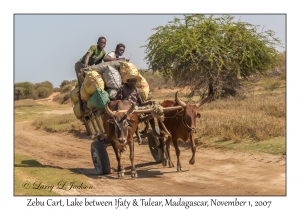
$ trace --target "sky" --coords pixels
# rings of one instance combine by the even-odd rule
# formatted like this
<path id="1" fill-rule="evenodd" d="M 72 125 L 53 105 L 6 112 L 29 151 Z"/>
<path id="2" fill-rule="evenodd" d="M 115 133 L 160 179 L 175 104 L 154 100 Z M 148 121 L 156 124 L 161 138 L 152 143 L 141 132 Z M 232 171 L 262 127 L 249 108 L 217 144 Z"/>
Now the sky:
<path id="1" fill-rule="evenodd" d="M 156 31 L 153 29 L 159 26 L 164 26 L 175 17 L 183 18 L 183 13 L 165 14 L 97 14 L 22 14 L 15 13 L 14 18 L 14 83 L 28 81 L 32 83 L 42 82 L 48 80 L 57 88 L 63 80 L 72 80 L 76 78 L 74 68 L 74 64 L 86 53 L 90 46 L 96 44 L 98 37 L 103 36 L 106 38 L 107 42 L 105 49 L 107 53 L 114 50 L 118 43 L 123 43 L 126 47 L 124 56 L 127 57 L 131 56 L 130 62 L 136 65 L 138 69 L 148 69 L 145 59 L 145 48 L 141 46 L 147 45 L 147 39 Z M 264 30 L 273 30 L 275 34 L 282 42 L 285 48 L 286 36 L 286 15 L 283 13 L 279 14 L 254 14 L 250 15 L 240 14 L 232 14 L 237 22 L 239 18 L 241 21 L 264 27 Z M 279 47 L 277 49 L 281 52 L 286 49 Z"/>
<path id="2" fill-rule="evenodd" d="M 14 166 L 13 162 L 14 146 L 14 116 L 13 86 L 14 82 L 28 81 L 35 83 L 47 80 L 58 86 L 62 80 L 70 80 L 75 78 L 74 67 L 75 62 L 87 51 L 90 45 L 95 44 L 99 36 L 105 36 L 107 40 L 106 51 L 114 50 L 116 43 L 123 42 L 126 46 L 125 57 L 132 51 L 131 61 L 140 68 L 145 68 L 143 50 L 140 46 L 144 45 L 148 37 L 153 33 L 151 29 L 159 25 L 164 25 L 177 14 L 191 13 L 214 14 L 247 14 L 247 19 L 241 19 L 253 24 L 262 25 L 275 31 L 279 38 L 285 43 L 287 54 L 287 172 L 287 196 L 244 196 L 240 199 L 255 201 L 272 201 L 271 209 L 297 209 L 299 205 L 299 178 L 300 174 L 299 163 L 299 111 L 300 104 L 298 99 L 299 93 L 299 25 L 299 13 L 296 1 L 252 0 L 251 2 L 236 0 L 227 1 L 221 0 L 207 1 L 203 4 L 197 0 L 186 0 L 182 1 L 166 0 L 137 1 L 133 0 L 106 2 L 91 0 L 89 2 L 53 0 L 49 1 L 29 0 L 13 0 L 9 1 L 1 1 L 0 14 L 1 37 L 0 41 L 2 62 L 0 87 L 2 99 L 1 108 L 2 112 L 1 125 L 2 150 L 0 160 L 2 175 L 1 189 L 6 193 L 2 196 L 1 205 L 5 208 L 20 207 L 24 209 L 30 209 L 26 205 L 28 197 L 19 197 L 13 196 L 13 188 Z M 269 16 L 270 14 L 286 14 L 286 22 L 282 20 L 282 15 L 280 20 Z M 98 18 L 91 18 L 93 14 L 111 14 L 111 18 L 106 15 Z M 135 14 L 131 21 L 128 16 L 112 14 Z M 84 21 L 83 16 L 88 14 L 91 19 Z M 17 18 L 18 14 L 26 14 L 27 18 L 23 17 Z M 225 199 L 229 197 L 221 196 L 217 199 Z M 194 197 L 189 200 L 196 200 L 202 198 Z M 50 19 L 44 14 L 52 14 Z M 44 200 L 50 197 L 38 197 Z M 113 22 L 113 27 L 106 25 Z M 80 14 L 77 18 L 75 14 Z M 64 20 L 59 18 L 64 16 Z"/>

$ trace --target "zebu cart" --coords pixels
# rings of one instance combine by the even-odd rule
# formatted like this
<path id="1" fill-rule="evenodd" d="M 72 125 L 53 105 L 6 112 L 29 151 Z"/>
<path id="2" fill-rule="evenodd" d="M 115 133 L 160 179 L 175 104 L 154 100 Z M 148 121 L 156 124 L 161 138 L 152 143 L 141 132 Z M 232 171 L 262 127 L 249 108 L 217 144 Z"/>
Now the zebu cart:
<path id="1" fill-rule="evenodd" d="M 90 138 L 94 140 L 91 145 L 91 153 L 92 159 L 96 172 L 101 175 L 110 173 L 110 163 L 108 154 L 106 148 L 110 145 L 110 141 L 103 137 L 104 133 L 104 128 L 102 120 L 103 112 L 98 109 L 93 109 L 92 111 L 79 117 L 84 124 L 87 132 Z M 99 76 L 101 74 L 107 88 L 114 88 L 115 84 L 116 86 L 120 85 L 120 80 L 121 78 L 119 73 L 120 69 L 120 64 L 123 61 L 111 61 L 88 67 L 88 68 L 81 69 L 81 76 L 92 70 L 98 72 Z M 162 153 L 159 149 L 157 145 L 158 139 L 153 133 L 151 129 L 144 133 L 140 134 L 141 138 L 147 138 L 149 147 L 151 154 L 156 162 L 161 162 L 162 157 Z M 131 69 L 131 70 L 136 68 L 133 64 L 127 63 L 129 66 L 125 67 Z M 94 74 L 91 74 L 91 78 L 98 77 Z M 80 78 L 84 84 L 85 77 Z M 129 69 L 125 69 L 124 72 Z M 85 101 L 87 101 L 87 96 Z M 125 64 L 122 66 L 126 66 Z M 100 89 L 104 89 L 103 87 Z"/>
<path id="2" fill-rule="evenodd" d="M 108 174 L 111 172 L 110 161 L 109 156 L 107 151 L 107 147 L 110 146 L 110 142 L 107 138 L 103 138 L 103 134 L 105 136 L 103 123 L 101 119 L 100 119 L 104 113 L 96 109 L 94 109 L 89 113 L 83 116 L 82 119 L 89 137 L 94 140 L 91 144 L 91 148 L 90 148 L 92 160 L 95 169 L 97 174 L 102 175 Z M 159 141 L 157 137 L 153 133 L 152 129 L 147 129 L 147 132 L 139 134 L 142 139 L 147 139 L 147 143 L 149 147 L 152 156 L 155 162 L 160 163 L 162 158 L 162 151 L 158 148 L 157 143 Z M 158 133 L 159 128 L 156 128 Z"/>

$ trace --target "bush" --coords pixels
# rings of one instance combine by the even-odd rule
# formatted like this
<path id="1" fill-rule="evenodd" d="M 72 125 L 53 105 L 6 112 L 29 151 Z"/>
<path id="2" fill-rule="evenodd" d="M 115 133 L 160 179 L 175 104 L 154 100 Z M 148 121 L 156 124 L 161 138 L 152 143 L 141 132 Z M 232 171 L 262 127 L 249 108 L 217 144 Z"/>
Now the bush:
<path id="1" fill-rule="evenodd" d="M 46 98 L 50 96 L 52 92 L 49 91 L 51 90 L 45 87 L 38 87 L 36 91 L 39 98 Z"/>
<path id="2" fill-rule="evenodd" d="M 76 85 L 77 81 L 78 80 L 70 80 L 72 81 L 67 80 L 63 80 L 60 85 L 60 89 L 61 93 L 63 89 L 66 85 L 67 86 L 71 85 L 72 87 Z"/>
<path id="3" fill-rule="evenodd" d="M 60 92 L 62 93 L 60 94 L 68 93 L 74 88 L 74 84 L 70 84 L 72 83 L 68 84 L 62 87 Z"/>
<path id="4" fill-rule="evenodd" d="M 20 87 L 16 87 L 14 90 L 14 100 L 19 100 L 23 99 L 24 95 L 24 89 Z"/>
<path id="5" fill-rule="evenodd" d="M 14 88 L 17 92 L 19 98 L 24 99 L 36 99 L 37 97 L 37 95 L 33 84 L 29 82 L 21 82 L 19 83 L 15 83 Z"/>

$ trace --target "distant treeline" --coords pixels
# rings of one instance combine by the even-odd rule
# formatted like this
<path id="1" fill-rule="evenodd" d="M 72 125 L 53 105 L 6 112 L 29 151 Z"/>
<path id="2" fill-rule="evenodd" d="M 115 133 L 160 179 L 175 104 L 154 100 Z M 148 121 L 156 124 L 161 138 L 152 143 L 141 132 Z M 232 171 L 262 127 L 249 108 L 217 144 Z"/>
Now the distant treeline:
<path id="1" fill-rule="evenodd" d="M 54 88 L 53 84 L 51 82 L 47 81 L 46 81 L 39 83 L 22 82 L 16 83 L 14 85 L 14 100 L 29 99 L 40 99 L 49 97 L 53 92 L 66 92 L 70 91 L 72 85 L 72 88 L 74 85 L 76 80 L 69 81 L 64 79 L 61 83 L 59 88 Z"/>

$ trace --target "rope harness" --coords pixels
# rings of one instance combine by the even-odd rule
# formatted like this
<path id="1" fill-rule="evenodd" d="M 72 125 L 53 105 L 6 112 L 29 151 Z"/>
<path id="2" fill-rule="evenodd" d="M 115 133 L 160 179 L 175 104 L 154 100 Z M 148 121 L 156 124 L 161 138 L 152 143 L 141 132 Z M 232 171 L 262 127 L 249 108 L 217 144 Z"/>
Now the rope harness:
<path id="1" fill-rule="evenodd" d="M 196 131 L 196 128 L 192 129 L 194 128 L 192 128 L 188 125 L 187 124 L 184 119 L 186 114 L 185 109 L 184 107 L 181 111 L 176 110 L 176 114 L 174 116 L 168 117 L 163 117 L 167 119 L 175 118 L 177 116 L 181 116 L 182 118 L 182 122 L 187 129 L 188 132 Z"/>

